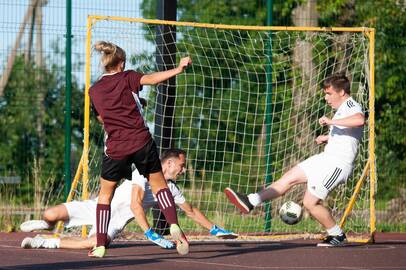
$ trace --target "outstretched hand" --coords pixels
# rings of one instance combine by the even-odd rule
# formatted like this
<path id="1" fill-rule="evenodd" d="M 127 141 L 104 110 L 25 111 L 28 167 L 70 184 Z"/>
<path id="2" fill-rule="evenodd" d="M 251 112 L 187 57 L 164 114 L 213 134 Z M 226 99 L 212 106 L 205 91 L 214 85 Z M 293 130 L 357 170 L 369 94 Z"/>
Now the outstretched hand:
<path id="1" fill-rule="evenodd" d="M 327 135 L 321 135 L 317 137 L 316 140 L 315 140 L 318 145 L 325 143 L 329 140 L 329 136 Z"/>
<path id="2" fill-rule="evenodd" d="M 327 125 L 331 125 L 332 124 L 332 120 L 329 118 L 325 116 L 321 117 L 319 120 L 319 124 L 323 126 Z"/>
<path id="3" fill-rule="evenodd" d="M 148 240 L 165 249 L 171 249 L 175 248 L 175 244 L 172 242 L 164 238 L 159 234 L 155 232 L 154 232 L 152 228 L 149 228 L 144 234 L 147 238 Z"/>
<path id="4" fill-rule="evenodd" d="M 192 61 L 190 57 L 189 56 L 187 57 L 181 58 L 181 59 L 179 63 L 178 67 L 181 71 L 185 71 L 183 70 L 188 66 L 192 64 Z"/>

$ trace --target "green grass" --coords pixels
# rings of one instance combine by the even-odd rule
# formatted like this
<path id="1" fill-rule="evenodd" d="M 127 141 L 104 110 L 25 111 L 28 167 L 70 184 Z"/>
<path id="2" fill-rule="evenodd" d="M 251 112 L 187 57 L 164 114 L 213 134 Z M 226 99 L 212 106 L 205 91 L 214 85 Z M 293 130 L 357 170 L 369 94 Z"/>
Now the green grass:
<path id="1" fill-rule="evenodd" d="M 380 232 L 399 232 L 406 233 L 406 224 L 395 224 L 379 223 L 381 224 L 377 224 L 377 231 Z"/>

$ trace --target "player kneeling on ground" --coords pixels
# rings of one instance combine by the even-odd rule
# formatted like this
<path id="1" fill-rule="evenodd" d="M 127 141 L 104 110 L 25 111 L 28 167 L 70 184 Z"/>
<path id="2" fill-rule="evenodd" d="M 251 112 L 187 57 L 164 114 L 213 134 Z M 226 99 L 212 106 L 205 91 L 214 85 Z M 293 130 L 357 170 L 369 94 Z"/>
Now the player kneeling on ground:
<path id="1" fill-rule="evenodd" d="M 64 221 L 66 227 L 70 227 L 86 225 L 93 225 L 90 231 L 87 239 L 68 237 L 57 238 L 51 237 L 45 237 L 38 235 L 33 238 L 28 237 L 23 240 L 21 244 L 22 248 L 55 248 L 78 249 L 88 249 L 92 248 L 96 245 L 95 226 L 95 210 L 97 203 L 97 199 L 82 201 L 74 201 L 58 205 L 47 209 L 43 215 L 44 220 L 32 220 L 22 223 L 20 227 L 22 231 L 27 232 L 38 230 L 51 230 L 58 221 Z M 147 180 L 135 170 L 132 177 L 132 181 L 126 179 L 116 190 L 111 205 L 112 213 L 111 220 L 108 231 L 108 242 L 114 240 L 117 236 L 134 217 L 148 239 L 163 248 L 174 248 L 174 244 L 170 241 L 165 239 L 160 235 L 153 231 L 146 220 L 145 211 L 153 206 L 157 201 L 151 190 Z M 183 150 L 175 149 L 171 149 L 164 152 L 161 159 L 163 173 L 176 204 L 193 220 L 209 230 L 211 234 L 221 238 L 235 238 L 239 236 L 217 226 L 211 222 L 196 208 L 187 203 L 182 193 L 174 182 L 185 170 L 186 154 Z"/>
<path id="2" fill-rule="evenodd" d="M 283 175 L 282 177 L 260 192 L 247 195 L 236 192 L 230 188 L 226 188 L 225 192 L 229 200 L 243 213 L 248 213 L 255 207 L 265 201 L 272 200 L 284 194 L 294 186 L 298 184 L 307 183 L 307 189 L 304 196 L 303 205 L 309 212 L 326 230 L 328 235 L 318 246 L 340 246 L 346 242 L 346 236 L 342 230 L 336 223 L 328 209 L 323 206 L 322 202 L 332 190 L 340 184 L 346 182 L 353 169 L 353 165 L 357 152 L 359 142 L 362 137 L 363 127 L 365 120 L 361 106 L 350 96 L 350 83 L 346 76 L 341 74 L 336 74 L 326 79 L 323 86 L 326 103 L 336 111 L 332 119 L 324 116 L 319 119 L 319 124 L 323 126 L 327 125 L 330 127 L 329 134 L 319 136 L 315 139 L 317 144 L 327 143 L 324 150 L 321 154 L 315 155 L 298 164 Z"/>

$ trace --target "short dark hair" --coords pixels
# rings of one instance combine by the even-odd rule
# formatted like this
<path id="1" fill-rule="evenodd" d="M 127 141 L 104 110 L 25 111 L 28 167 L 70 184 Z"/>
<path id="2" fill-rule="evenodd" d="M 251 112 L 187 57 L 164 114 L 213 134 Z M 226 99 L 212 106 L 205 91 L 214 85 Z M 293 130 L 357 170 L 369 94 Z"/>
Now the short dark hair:
<path id="1" fill-rule="evenodd" d="M 164 150 L 161 155 L 161 162 L 163 162 L 170 158 L 175 158 L 173 157 L 179 158 L 180 155 L 184 155 L 186 158 L 186 152 L 184 150 L 175 148 L 171 148 L 171 149 Z"/>
<path id="2" fill-rule="evenodd" d="M 331 85 L 337 92 L 341 90 L 344 90 L 345 93 L 349 95 L 350 93 L 350 83 L 344 72 L 340 73 L 337 73 L 330 76 L 325 79 L 323 83 L 323 89 L 328 89 Z"/>

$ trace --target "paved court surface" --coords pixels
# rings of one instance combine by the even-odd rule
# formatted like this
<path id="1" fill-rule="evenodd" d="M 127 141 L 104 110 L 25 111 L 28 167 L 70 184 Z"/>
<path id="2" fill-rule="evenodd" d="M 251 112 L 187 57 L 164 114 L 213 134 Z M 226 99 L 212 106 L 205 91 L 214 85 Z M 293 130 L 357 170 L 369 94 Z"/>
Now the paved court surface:
<path id="1" fill-rule="evenodd" d="M 147 242 L 116 242 L 108 252 L 105 258 L 99 259 L 87 257 L 87 251 L 81 250 L 41 249 L 33 250 L 20 248 L 20 242 L 24 237 L 34 235 L 25 233 L 0 233 L 0 269 L 117 269 L 156 269 L 160 270 L 191 269 L 287 269 L 352 269 L 356 270 L 373 269 L 406 269 L 406 234 L 381 234 L 376 236 L 377 244 L 350 244 L 346 247 L 334 248 L 319 248 L 315 246 L 316 241 L 301 240 L 277 242 L 213 242 L 209 243 L 191 242 L 191 251 L 187 256 L 181 257 L 173 250 L 164 250 Z"/>

